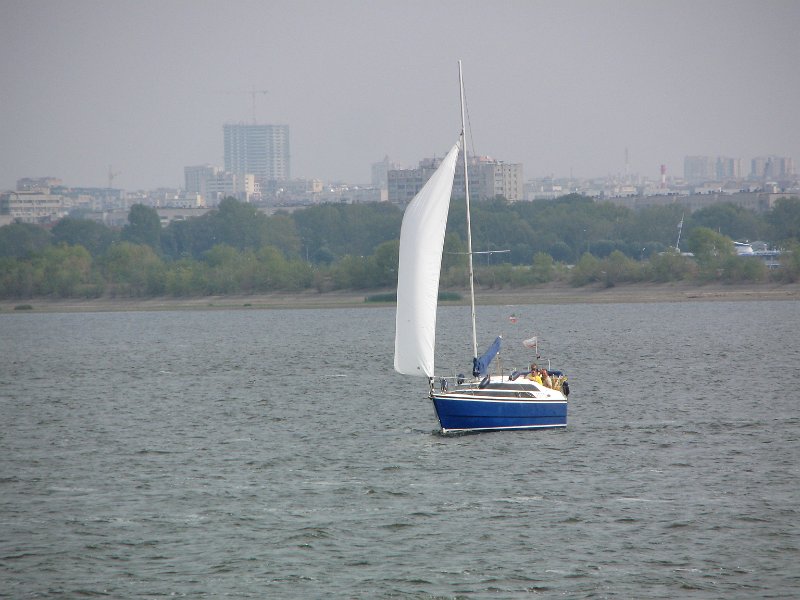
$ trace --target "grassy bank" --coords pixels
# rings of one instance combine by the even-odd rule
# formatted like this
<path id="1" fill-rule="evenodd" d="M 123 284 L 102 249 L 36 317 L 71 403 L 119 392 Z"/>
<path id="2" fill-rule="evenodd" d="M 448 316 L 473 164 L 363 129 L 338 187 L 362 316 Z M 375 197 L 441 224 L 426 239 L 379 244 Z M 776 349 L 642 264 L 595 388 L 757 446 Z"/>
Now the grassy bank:
<path id="1" fill-rule="evenodd" d="M 707 301 L 741 301 L 754 300 L 763 301 L 800 300 L 800 284 L 693 285 L 684 283 L 666 284 L 640 284 L 620 285 L 609 288 L 588 286 L 577 288 L 562 284 L 552 284 L 528 288 L 477 291 L 477 303 L 486 305 L 564 304 L 575 303 L 629 303 Z M 320 293 L 310 292 L 178 298 L 170 297 L 136 298 L 55 299 L 39 298 L 0 301 L 0 313 L 27 314 L 39 312 L 79 312 L 246 309 L 335 308 L 363 306 L 393 306 L 393 302 L 365 302 L 374 292 L 338 292 Z M 461 300 L 449 301 L 450 304 L 467 304 L 468 293 L 458 290 Z"/>

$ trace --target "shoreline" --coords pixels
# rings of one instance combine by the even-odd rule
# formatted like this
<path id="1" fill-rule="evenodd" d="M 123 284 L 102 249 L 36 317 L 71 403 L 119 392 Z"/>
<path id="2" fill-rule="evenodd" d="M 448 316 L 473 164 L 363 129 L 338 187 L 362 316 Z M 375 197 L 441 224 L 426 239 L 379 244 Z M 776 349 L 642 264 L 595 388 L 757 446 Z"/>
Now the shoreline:
<path id="1" fill-rule="evenodd" d="M 665 302 L 750 301 L 800 301 L 800 284 L 715 284 L 701 285 L 676 282 L 661 284 L 626 284 L 609 288 L 596 286 L 573 287 L 559 283 L 527 288 L 476 290 L 476 305 L 504 305 L 646 303 Z M 343 291 L 321 293 L 314 291 L 177 298 L 172 297 L 130 298 L 61 299 L 41 298 L 0 300 L 0 313 L 25 314 L 40 312 L 110 312 L 139 311 L 259 309 L 341 308 L 394 306 L 393 302 L 365 302 L 366 297 L 378 294 L 381 290 Z M 463 298 L 459 301 L 444 301 L 442 305 L 468 304 L 468 293 L 458 289 Z M 14 307 L 29 305 L 31 309 L 19 310 Z"/>

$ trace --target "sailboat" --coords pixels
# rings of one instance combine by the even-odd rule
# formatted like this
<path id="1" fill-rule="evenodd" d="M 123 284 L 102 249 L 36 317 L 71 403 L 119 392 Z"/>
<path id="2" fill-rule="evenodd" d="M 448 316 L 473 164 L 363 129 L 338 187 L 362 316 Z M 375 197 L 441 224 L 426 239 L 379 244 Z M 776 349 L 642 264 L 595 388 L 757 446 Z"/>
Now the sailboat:
<path id="1" fill-rule="evenodd" d="M 539 368 L 532 364 L 530 370 L 506 372 L 500 366 L 490 367 L 500 350 L 503 338 L 497 337 L 484 354 L 478 357 L 467 155 L 466 148 L 464 93 L 462 69 L 459 60 L 459 77 L 461 116 L 461 130 L 458 141 L 449 151 L 434 173 L 406 208 L 401 227 L 399 259 L 394 367 L 401 374 L 421 376 L 428 379 L 429 392 L 442 433 L 565 427 L 567 423 L 567 398 L 570 389 L 562 372 Z M 448 212 L 459 154 L 463 160 L 469 282 L 472 325 L 472 376 L 459 375 L 436 378 L 434 361 L 439 280 Z"/>

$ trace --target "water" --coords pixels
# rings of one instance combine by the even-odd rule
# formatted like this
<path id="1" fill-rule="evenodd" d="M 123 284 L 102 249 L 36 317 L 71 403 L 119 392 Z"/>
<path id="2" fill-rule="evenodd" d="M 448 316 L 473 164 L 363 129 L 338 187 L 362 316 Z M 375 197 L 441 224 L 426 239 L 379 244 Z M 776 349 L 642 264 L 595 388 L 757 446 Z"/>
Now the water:
<path id="1" fill-rule="evenodd" d="M 795 598 L 800 596 L 800 433 L 800 304 L 796 302 L 702 303 L 487 307 L 479 309 L 480 343 L 487 346 L 497 332 L 505 334 L 504 365 L 522 367 L 530 358 L 518 341 L 538 332 L 546 354 L 569 373 L 571 388 L 569 427 L 561 430 L 440 437 L 423 381 L 392 372 L 394 313 L 392 308 L 0 315 L 0 596 L 12 598 L 601 598 Z M 438 366 L 468 369 L 467 308 L 441 309 Z"/>

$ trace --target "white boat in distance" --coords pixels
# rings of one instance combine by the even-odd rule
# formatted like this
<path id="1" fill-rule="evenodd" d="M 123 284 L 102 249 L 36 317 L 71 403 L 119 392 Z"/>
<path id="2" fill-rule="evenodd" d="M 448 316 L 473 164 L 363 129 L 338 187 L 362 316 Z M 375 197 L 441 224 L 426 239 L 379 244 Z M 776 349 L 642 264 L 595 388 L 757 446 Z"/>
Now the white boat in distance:
<path id="1" fill-rule="evenodd" d="M 501 338 L 497 338 L 485 354 L 478 358 L 477 346 L 473 264 L 466 148 L 463 79 L 459 60 L 459 76 L 461 108 L 461 131 L 458 142 L 452 147 L 436 171 L 407 207 L 403 218 L 400 240 L 394 369 L 402 374 L 428 377 L 429 391 L 442 432 L 460 432 L 565 427 L 567 423 L 567 399 L 569 388 L 564 375 L 556 371 L 545 371 L 544 376 L 554 387 L 545 386 L 538 374 L 489 372 L 490 363 L 500 350 Z M 438 289 L 447 218 L 459 149 L 462 149 L 466 206 L 467 246 L 472 322 L 473 367 L 471 376 L 441 377 L 437 387 L 434 365 Z"/>

